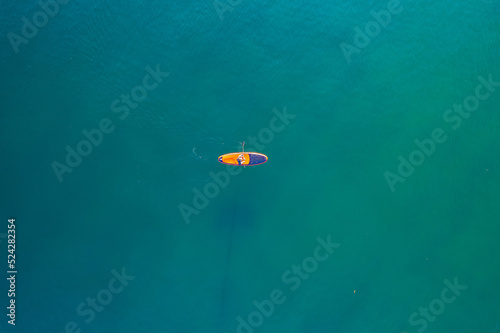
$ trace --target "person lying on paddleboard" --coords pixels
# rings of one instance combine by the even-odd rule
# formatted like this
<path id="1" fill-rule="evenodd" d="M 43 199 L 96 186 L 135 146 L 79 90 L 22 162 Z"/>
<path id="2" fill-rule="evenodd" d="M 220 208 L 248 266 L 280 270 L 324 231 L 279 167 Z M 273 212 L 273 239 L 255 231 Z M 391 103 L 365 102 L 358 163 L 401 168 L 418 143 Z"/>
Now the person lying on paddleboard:
<path id="1" fill-rule="evenodd" d="M 243 162 L 244 164 L 245 160 L 244 155 L 242 154 L 238 156 L 237 160 L 239 165 L 242 165 Z"/>

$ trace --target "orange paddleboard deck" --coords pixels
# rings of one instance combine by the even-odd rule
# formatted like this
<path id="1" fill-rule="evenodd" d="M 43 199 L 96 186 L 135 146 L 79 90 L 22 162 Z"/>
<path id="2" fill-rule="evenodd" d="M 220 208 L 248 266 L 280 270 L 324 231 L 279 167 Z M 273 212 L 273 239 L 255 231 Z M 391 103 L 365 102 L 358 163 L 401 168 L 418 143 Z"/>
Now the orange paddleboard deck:
<path id="1" fill-rule="evenodd" d="M 223 155 L 218 158 L 219 162 L 230 165 L 240 165 L 244 166 L 253 165 L 258 165 L 267 162 L 268 158 L 266 155 L 258 153 L 252 152 L 247 152 L 243 153 L 231 153 Z M 238 160 L 238 156 L 243 155 L 244 159 L 240 163 Z"/>

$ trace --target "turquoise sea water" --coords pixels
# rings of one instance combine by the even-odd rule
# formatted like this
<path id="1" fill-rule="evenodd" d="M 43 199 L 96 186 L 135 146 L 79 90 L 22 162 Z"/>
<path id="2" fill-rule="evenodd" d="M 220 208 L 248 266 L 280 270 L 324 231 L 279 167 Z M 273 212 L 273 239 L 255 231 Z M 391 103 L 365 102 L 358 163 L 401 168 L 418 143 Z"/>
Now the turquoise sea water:
<path id="1" fill-rule="evenodd" d="M 2 251 L 0 332 L 383 332 L 500 332 L 499 160 L 500 96 L 500 4 L 497 0 L 375 2 L 273 1 L 219 1 L 210 1 L 101 3 L 94 0 L 46 6 L 51 15 L 38 14 L 44 7 L 36 1 L 14 3 L 0 2 L 1 34 L 0 61 L 1 209 L 0 238 Z M 16 217 L 16 327 L 7 324 L 7 218 Z M 243 140 L 246 148 L 267 154 L 270 160 L 264 165 L 246 168 L 231 176 L 216 157 L 240 149 Z M 88 155 L 67 160 L 67 148 Z M 39 27 L 22 29 L 36 17 Z M 385 27 L 372 23 L 377 15 Z M 86 143 L 88 130 L 95 144 Z M 329 239 L 333 246 L 321 247 Z M 357 29 L 369 32 L 364 38 Z"/>

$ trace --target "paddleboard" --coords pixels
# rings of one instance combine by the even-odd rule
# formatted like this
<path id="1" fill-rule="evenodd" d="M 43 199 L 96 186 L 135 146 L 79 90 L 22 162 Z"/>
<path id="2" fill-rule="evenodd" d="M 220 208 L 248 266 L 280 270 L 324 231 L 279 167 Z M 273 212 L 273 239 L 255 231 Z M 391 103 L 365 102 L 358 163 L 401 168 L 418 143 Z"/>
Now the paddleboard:
<path id="1" fill-rule="evenodd" d="M 230 153 L 220 156 L 218 159 L 220 163 L 231 165 L 240 165 L 244 166 L 253 165 L 258 165 L 267 162 L 268 158 L 266 155 L 254 152 L 240 152 L 236 153 Z M 240 164 L 237 159 L 239 155 L 244 155 L 244 161 Z"/>

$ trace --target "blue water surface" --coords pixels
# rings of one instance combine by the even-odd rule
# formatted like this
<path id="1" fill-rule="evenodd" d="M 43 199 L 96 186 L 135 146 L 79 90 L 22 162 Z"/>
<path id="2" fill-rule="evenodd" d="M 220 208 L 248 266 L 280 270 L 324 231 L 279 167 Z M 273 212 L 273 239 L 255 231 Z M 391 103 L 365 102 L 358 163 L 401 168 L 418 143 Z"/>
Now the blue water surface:
<path id="1" fill-rule="evenodd" d="M 500 4 L 497 0 L 433 1 L 273 1 L 261 3 L 247 0 L 118 2 L 33 0 L 20 2 L 0 1 L 0 134 L 2 143 L 0 220 L 1 262 L 1 332 L 237 332 L 241 333 L 288 332 L 500 332 L 499 246 L 500 152 L 498 148 L 500 121 Z M 16 218 L 16 326 L 7 323 L 7 218 Z M 244 140 L 246 149 L 266 154 L 270 161 L 260 166 L 230 169 L 216 160 L 222 154 L 239 151 Z"/>

